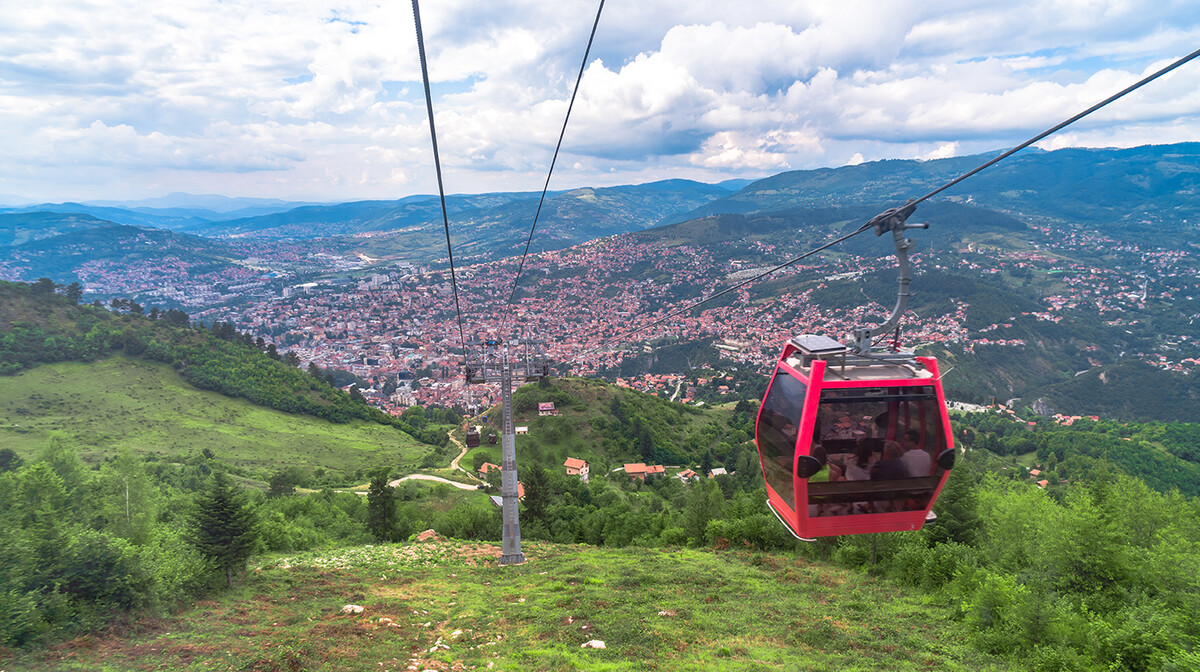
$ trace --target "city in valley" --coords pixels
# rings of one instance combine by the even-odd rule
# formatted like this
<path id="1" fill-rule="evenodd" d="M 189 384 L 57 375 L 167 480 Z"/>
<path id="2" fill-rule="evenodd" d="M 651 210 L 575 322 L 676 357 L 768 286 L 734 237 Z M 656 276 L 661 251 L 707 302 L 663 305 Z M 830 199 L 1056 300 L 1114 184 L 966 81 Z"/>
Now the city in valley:
<path id="1" fill-rule="evenodd" d="M 560 373 L 606 377 L 618 384 L 687 403 L 712 402 L 736 390 L 745 376 L 767 374 L 784 340 L 794 334 L 816 332 L 844 338 L 856 324 L 880 321 L 890 307 L 863 297 L 859 309 L 824 307 L 811 300 L 812 293 L 833 285 L 862 286 L 862 275 L 879 270 L 890 284 L 895 263 L 882 249 L 879 257 L 849 254 L 812 258 L 777 273 L 797 289 L 755 299 L 753 285 L 738 290 L 725 305 L 708 304 L 641 330 L 670 312 L 791 257 L 797 249 L 757 241 L 669 247 L 624 234 L 528 258 L 508 325 L 519 324 L 527 337 L 543 340 L 545 351 Z M 449 272 L 404 262 L 380 263 L 328 252 L 309 253 L 282 243 L 271 260 L 260 243 L 256 271 L 248 264 L 219 279 L 175 277 L 191 289 L 171 295 L 191 310 L 194 321 L 233 323 L 238 330 L 258 335 L 309 364 L 351 371 L 370 385 L 362 392 L 373 403 L 395 414 L 410 405 L 486 405 L 495 401 L 497 389 L 480 385 L 464 390 L 460 339 Z M 1040 307 L 971 330 L 964 324 L 968 303 L 958 300 L 938 314 L 911 312 L 905 318 L 902 338 L 904 347 L 941 343 L 970 352 L 983 345 L 1020 352 L 1033 345 L 1009 333 L 1014 318 L 1060 322 L 1068 312 L 1091 314 L 1108 326 L 1134 331 L 1142 324 L 1148 303 L 1159 305 L 1200 292 L 1185 264 L 1189 252 L 1120 242 L 1098 234 L 1034 225 L 1029 244 L 1020 249 L 971 244 L 936 255 L 916 253 L 914 290 L 921 293 L 921 273 L 934 269 L 969 277 L 1040 278 L 1053 281 L 1056 291 L 1040 298 Z M 500 333 L 518 259 L 459 264 L 457 286 L 468 347 Z M 630 358 L 651 355 L 662 344 L 705 340 L 720 352 L 721 367 L 621 375 L 621 364 Z M 1193 374 L 1198 368 L 1196 340 L 1185 333 L 1158 335 L 1156 347 L 1123 354 L 1164 370 Z M 287 264 L 301 260 L 341 278 L 290 284 Z M 128 277 L 114 270 L 111 285 L 98 276 L 87 285 L 90 291 L 110 293 L 131 289 Z M 1079 253 L 1103 249 L 1115 253 L 1120 263 L 1074 262 Z M 195 309 L 217 299 L 236 299 L 239 291 L 247 292 L 243 300 Z M 888 285 L 867 289 L 879 297 L 894 289 Z"/>

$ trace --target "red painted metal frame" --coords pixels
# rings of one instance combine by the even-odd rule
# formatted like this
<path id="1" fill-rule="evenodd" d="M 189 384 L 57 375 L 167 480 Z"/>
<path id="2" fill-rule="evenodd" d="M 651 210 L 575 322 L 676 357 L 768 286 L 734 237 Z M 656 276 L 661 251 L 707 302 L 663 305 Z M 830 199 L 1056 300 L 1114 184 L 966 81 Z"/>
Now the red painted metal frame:
<path id="1" fill-rule="evenodd" d="M 913 530 L 921 529 L 949 477 L 949 470 L 945 470 L 925 509 L 902 512 L 809 517 L 807 480 L 796 476 L 800 457 L 808 455 L 822 389 L 897 387 L 934 387 L 941 417 L 946 450 L 954 450 L 952 432 L 936 359 L 931 357 L 916 357 L 933 376 L 928 378 L 892 379 L 876 379 L 856 381 L 824 381 L 826 362 L 822 360 L 812 361 L 810 376 L 786 364 L 786 359 L 798 349 L 789 342 L 781 353 L 771 384 L 782 374 L 795 377 L 807 386 L 792 468 L 793 490 L 798 505 L 794 508 L 788 505 L 766 480 L 765 466 L 763 472 L 770 503 L 794 534 L 803 538 Z M 760 416 L 770 391 L 769 384 L 759 410 Z M 756 437 L 761 466 L 763 455 Z"/>

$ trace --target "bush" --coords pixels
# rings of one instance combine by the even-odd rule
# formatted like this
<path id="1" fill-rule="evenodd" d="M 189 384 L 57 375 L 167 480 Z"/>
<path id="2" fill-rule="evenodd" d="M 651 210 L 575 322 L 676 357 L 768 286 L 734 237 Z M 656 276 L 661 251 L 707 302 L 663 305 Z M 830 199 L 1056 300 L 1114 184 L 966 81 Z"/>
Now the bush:
<path id="1" fill-rule="evenodd" d="M 450 510 L 435 526 L 435 530 L 442 536 L 460 539 L 491 540 L 498 540 L 500 536 L 499 530 L 502 526 L 500 511 L 496 509 L 490 510 L 468 505 L 459 505 Z"/>
<path id="2" fill-rule="evenodd" d="M 38 641 L 49 628 L 41 616 L 37 600 L 32 593 L 20 593 L 14 590 L 0 592 L 0 646 L 17 647 Z"/>

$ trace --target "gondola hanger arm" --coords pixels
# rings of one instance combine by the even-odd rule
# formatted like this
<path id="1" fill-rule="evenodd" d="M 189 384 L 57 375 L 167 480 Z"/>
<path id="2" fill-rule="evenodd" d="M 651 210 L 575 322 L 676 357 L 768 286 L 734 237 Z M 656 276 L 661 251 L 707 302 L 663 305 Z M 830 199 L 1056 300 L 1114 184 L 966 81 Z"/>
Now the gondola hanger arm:
<path id="1" fill-rule="evenodd" d="M 897 301 L 892 311 L 883 323 L 875 326 L 856 326 L 853 331 L 855 343 L 852 349 L 854 353 L 863 356 L 870 355 L 872 341 L 876 336 L 890 331 L 897 326 L 907 306 L 907 299 L 911 295 L 908 289 L 912 281 L 908 250 L 911 246 L 911 241 L 904 236 L 904 231 L 911 229 L 928 229 L 928 223 L 908 224 L 907 219 L 915 212 L 917 203 L 911 199 L 905 205 L 888 209 L 874 217 L 861 227 L 860 231 L 873 227 L 878 237 L 889 231 L 893 234 L 899 270 Z"/>

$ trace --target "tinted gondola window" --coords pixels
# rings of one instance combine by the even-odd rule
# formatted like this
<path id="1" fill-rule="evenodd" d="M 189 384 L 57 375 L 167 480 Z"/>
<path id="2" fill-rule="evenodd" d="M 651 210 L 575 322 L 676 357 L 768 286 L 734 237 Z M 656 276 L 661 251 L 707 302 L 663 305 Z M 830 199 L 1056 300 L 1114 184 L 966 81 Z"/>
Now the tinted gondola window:
<path id="1" fill-rule="evenodd" d="M 925 508 L 943 473 L 935 461 L 947 445 L 935 389 L 931 386 L 830 389 L 823 390 L 818 411 L 819 443 L 829 468 L 809 481 L 809 515 L 824 516 L 912 511 Z"/>
<path id="2" fill-rule="evenodd" d="M 772 382 L 759 416 L 756 433 L 767 483 L 785 502 L 790 508 L 794 506 L 793 470 L 797 437 L 807 386 L 798 379 L 780 371 Z"/>

